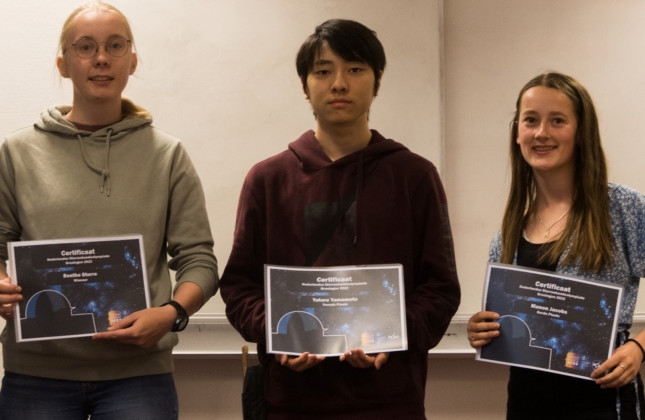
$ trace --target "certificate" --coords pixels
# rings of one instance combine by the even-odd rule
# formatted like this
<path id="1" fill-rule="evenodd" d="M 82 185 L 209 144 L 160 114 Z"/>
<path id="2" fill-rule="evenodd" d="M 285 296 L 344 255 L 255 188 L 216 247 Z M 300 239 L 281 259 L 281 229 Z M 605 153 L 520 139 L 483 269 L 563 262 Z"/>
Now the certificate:
<path id="1" fill-rule="evenodd" d="M 609 357 L 614 349 L 620 305 L 623 291 L 622 287 L 613 284 L 596 282 L 550 272 L 511 265 L 488 263 L 484 294 L 484 310 L 496 312 L 500 315 L 500 335 L 476 351 L 478 360 L 536 369 L 591 380 L 589 374 Z"/>
<path id="2" fill-rule="evenodd" d="M 330 267 L 294 267 L 265 265 L 265 278 L 267 352 L 297 355 L 306 352 L 323 356 L 339 356 L 348 351 L 359 348 L 368 353 L 407 350 L 407 339 L 405 309 L 405 298 L 402 266 L 398 264 L 388 265 L 377 265 Z"/>
<path id="3" fill-rule="evenodd" d="M 132 236 L 13 242 L 9 243 L 9 264 L 12 283 L 21 285 L 23 300 L 15 305 L 14 319 L 17 342 L 36 341 L 89 336 L 107 329 L 111 324 L 136 311 L 149 307 L 149 298 L 144 255 L 141 234 Z"/>

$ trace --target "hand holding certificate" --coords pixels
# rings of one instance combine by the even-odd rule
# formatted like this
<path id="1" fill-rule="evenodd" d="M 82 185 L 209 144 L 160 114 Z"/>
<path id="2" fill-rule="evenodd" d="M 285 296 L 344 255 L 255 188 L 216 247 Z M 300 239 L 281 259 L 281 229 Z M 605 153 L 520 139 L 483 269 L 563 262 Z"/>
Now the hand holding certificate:
<path id="1" fill-rule="evenodd" d="M 267 326 L 267 349 L 269 353 L 279 353 L 297 355 L 307 352 L 322 356 L 340 356 L 353 349 L 361 349 L 366 353 L 377 353 L 407 349 L 407 340 L 403 283 L 401 265 L 380 265 L 337 267 L 288 267 L 266 265 L 265 270 L 265 286 Z"/>
<path id="2" fill-rule="evenodd" d="M 15 305 L 15 317 L 16 342 L 90 336 L 105 330 L 114 323 L 133 312 L 149 307 L 148 289 L 141 235 L 101 238 L 14 242 L 9 244 L 10 270 L 12 282 L 22 287 L 23 300 Z"/>
<path id="3" fill-rule="evenodd" d="M 620 307 L 622 288 L 615 285 L 590 281 L 554 273 L 511 265 L 489 263 L 484 293 L 484 310 L 498 313 L 500 317 L 496 322 L 500 324 L 499 336 L 477 350 L 477 360 L 519 366 L 589 379 L 592 371 L 611 355 L 614 347 L 618 319 L 616 313 Z"/>

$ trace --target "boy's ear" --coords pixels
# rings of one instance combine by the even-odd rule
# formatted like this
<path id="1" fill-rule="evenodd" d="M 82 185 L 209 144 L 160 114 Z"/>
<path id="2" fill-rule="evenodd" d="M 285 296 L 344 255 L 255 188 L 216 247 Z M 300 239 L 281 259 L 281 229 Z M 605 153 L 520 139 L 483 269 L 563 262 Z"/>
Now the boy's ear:
<path id="1" fill-rule="evenodd" d="M 305 99 L 309 101 L 309 97 L 308 90 L 306 82 L 306 78 L 302 77 L 300 78 L 304 95 Z"/>
<path id="2" fill-rule="evenodd" d="M 380 88 L 383 72 L 383 70 L 380 70 L 376 81 L 375 86 L 374 96 L 376 97 Z"/>

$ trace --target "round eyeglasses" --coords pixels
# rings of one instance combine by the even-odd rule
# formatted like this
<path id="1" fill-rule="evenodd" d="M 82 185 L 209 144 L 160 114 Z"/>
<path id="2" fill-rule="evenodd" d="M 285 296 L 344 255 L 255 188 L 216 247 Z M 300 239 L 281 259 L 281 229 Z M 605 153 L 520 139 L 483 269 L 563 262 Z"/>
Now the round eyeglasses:
<path id="1" fill-rule="evenodd" d="M 119 36 L 114 36 L 109 38 L 107 42 L 98 42 L 90 38 L 83 37 L 74 43 L 71 44 L 75 52 L 80 58 L 87 59 L 95 57 L 98 53 L 100 44 L 104 44 L 105 51 L 114 57 L 123 57 L 127 52 L 132 41 Z"/>

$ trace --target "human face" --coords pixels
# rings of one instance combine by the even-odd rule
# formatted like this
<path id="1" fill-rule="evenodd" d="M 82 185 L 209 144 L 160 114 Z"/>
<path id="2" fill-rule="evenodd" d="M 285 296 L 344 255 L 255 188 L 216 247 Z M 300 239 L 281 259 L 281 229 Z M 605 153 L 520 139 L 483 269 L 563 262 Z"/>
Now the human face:
<path id="1" fill-rule="evenodd" d="M 555 89 L 539 86 L 526 90 L 521 99 L 518 126 L 518 135 L 516 141 L 520 147 L 523 158 L 531 167 L 535 173 L 541 172 L 546 173 L 564 169 L 572 173 L 574 168 L 574 154 L 576 143 L 577 120 L 571 100 L 563 93 Z"/>
<path id="2" fill-rule="evenodd" d="M 106 51 L 104 43 L 111 37 L 117 35 L 126 39 L 130 38 L 124 21 L 117 14 L 101 11 L 89 11 L 79 15 L 72 24 L 69 34 L 69 38 L 65 44 L 65 53 L 57 59 L 57 65 L 62 76 L 71 79 L 74 89 L 74 106 L 90 106 L 111 101 L 120 104 L 121 95 L 127 84 L 128 78 L 136 70 L 137 58 L 130 48 L 122 57 L 114 57 Z M 100 43 L 98 52 L 94 57 L 87 59 L 78 57 L 71 44 L 82 38 L 88 38 Z"/>
<path id="3" fill-rule="evenodd" d="M 343 126 L 359 124 L 367 126 L 369 110 L 374 96 L 376 96 L 374 71 L 367 63 L 346 61 L 337 54 L 325 43 L 321 48 L 312 68 L 307 77 L 305 94 L 307 95 L 318 121 L 318 125 Z"/>

